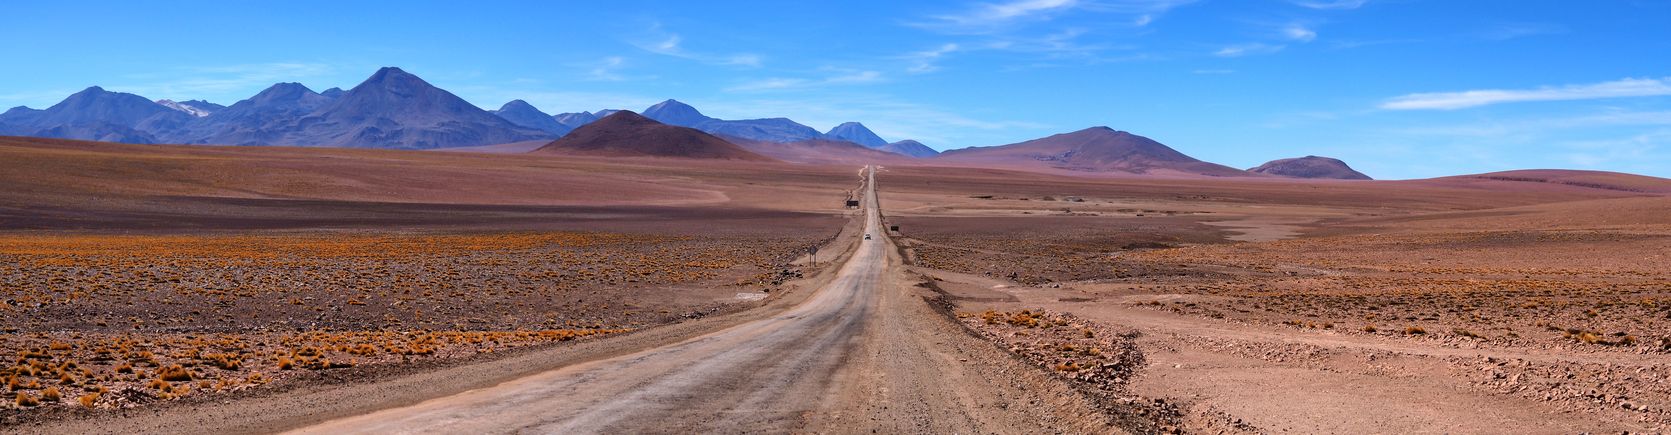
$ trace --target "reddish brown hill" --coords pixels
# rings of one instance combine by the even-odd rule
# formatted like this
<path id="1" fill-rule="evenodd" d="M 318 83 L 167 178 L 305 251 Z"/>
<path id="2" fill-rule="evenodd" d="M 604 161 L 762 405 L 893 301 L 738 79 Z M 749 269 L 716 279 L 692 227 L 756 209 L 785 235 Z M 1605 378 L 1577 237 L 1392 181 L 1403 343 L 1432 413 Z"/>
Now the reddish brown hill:
<path id="1" fill-rule="evenodd" d="M 621 111 L 576 129 L 563 137 L 533 151 L 535 153 L 630 157 L 636 156 L 759 161 L 771 161 L 775 160 L 747 150 L 723 139 L 695 129 L 663 124 L 630 111 Z"/>
<path id="2" fill-rule="evenodd" d="M 1341 160 L 1326 157 L 1312 156 L 1274 160 L 1248 170 L 1250 172 L 1296 178 L 1321 179 L 1369 180 L 1370 177 L 1353 169 Z"/>
<path id="3" fill-rule="evenodd" d="M 840 140 L 814 139 L 790 142 L 775 142 L 723 136 L 728 140 L 750 151 L 786 162 L 810 164 L 855 164 L 860 165 L 878 163 L 903 163 L 912 158 L 867 147 L 856 143 Z"/>
<path id="4" fill-rule="evenodd" d="M 1671 179 L 1623 173 L 1599 171 L 1545 169 L 1518 170 L 1437 178 L 1425 181 L 1446 184 L 1469 186 L 1487 184 L 1517 183 L 1528 188 L 1535 188 L 1539 186 L 1554 187 L 1576 187 L 1649 194 L 1671 194 Z"/>
<path id="5" fill-rule="evenodd" d="M 1146 137 L 1104 127 L 1095 127 L 1013 144 L 990 147 L 978 147 L 947 151 L 931 160 L 938 162 L 1004 167 L 1044 167 L 1074 171 L 1193 176 L 1258 176 L 1241 170 L 1194 159 Z"/>

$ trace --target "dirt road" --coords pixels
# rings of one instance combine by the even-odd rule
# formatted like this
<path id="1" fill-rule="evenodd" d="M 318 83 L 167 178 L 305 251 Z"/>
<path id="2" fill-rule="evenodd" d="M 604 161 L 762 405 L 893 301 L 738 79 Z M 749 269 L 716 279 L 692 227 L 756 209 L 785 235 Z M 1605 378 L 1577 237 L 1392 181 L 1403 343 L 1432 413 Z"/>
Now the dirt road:
<path id="1" fill-rule="evenodd" d="M 897 253 L 883 233 L 872 168 L 867 169 L 865 231 L 868 235 L 830 283 L 798 306 L 780 314 L 663 347 L 538 374 L 486 388 L 297 429 L 293 433 L 507 433 L 784 432 L 809 430 L 822 432 L 919 431 L 944 432 L 1071 432 L 1110 429 L 1091 407 L 1072 392 L 1011 359 L 991 345 L 963 333 L 912 295 Z"/>

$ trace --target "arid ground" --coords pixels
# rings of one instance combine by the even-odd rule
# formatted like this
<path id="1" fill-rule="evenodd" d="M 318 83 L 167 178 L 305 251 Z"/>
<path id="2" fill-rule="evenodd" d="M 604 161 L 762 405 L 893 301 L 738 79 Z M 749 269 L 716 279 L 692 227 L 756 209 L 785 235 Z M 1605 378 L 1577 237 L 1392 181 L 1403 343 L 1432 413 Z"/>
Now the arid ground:
<path id="1" fill-rule="evenodd" d="M 1105 433 L 1120 432 L 1542 433 L 1659 431 L 1671 420 L 1671 232 L 1671 181 L 1609 174 L 1537 172 L 1415 181 L 1103 178 L 1014 170 L 888 165 L 875 170 L 873 194 L 861 166 L 403 151 L 159 146 L 0 138 L 0 360 L 10 397 L 0 411 L 5 432 L 375 432 L 467 416 L 493 425 L 457 426 L 457 430 Z M 587 397 L 525 394 L 559 385 Z M 860 210 L 842 206 L 847 198 L 864 198 Z"/>
<path id="2" fill-rule="evenodd" d="M 901 229 L 904 250 L 954 305 L 965 325 L 1067 378 L 1132 403 L 1164 403 L 1163 420 L 1191 431 L 1241 430 L 1260 432 L 1533 433 L 1659 431 L 1671 420 L 1671 392 L 1663 382 L 1671 372 L 1671 268 L 1671 200 L 1634 178 L 1561 184 L 1513 177 L 1392 182 L 1285 183 L 1117 180 L 1090 182 L 965 170 L 902 168 L 885 173 L 884 209 Z"/>

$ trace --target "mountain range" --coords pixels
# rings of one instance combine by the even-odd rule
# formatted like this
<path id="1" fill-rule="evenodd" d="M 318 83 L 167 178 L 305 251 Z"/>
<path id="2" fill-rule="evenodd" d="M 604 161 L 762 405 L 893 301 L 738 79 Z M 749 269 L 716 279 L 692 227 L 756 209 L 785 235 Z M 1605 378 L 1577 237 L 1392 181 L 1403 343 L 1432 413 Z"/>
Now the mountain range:
<path id="1" fill-rule="evenodd" d="M 693 106 L 669 98 L 638 113 L 614 109 L 549 115 L 523 100 L 513 100 L 490 112 L 396 67 L 384 67 L 352 89 L 333 88 L 318 93 L 298 83 L 279 83 L 228 107 L 200 100 L 155 100 L 91 86 L 44 110 L 17 107 L 0 114 L 0 134 L 149 144 L 153 143 L 310 146 L 417 149 L 478 147 L 518 143 L 551 143 L 540 149 L 546 153 L 633 156 L 660 156 L 831 163 L 864 160 L 926 159 L 936 164 L 992 166 L 1107 174 L 1368 179 L 1339 160 L 1313 156 L 1279 160 L 1245 171 L 1196 159 L 1145 137 L 1103 126 L 1008 145 L 967 148 L 940 153 L 915 140 L 887 141 L 860 122 L 844 122 L 824 132 L 786 118 L 728 120 L 707 116 Z M 588 128 L 607 119 L 611 123 Z"/>
<path id="2" fill-rule="evenodd" d="M 399 68 L 384 67 L 353 89 L 331 88 L 319 94 L 298 83 L 278 83 L 249 98 L 227 107 L 201 100 L 150 100 L 134 94 L 107 91 L 97 86 L 84 90 L 45 110 L 17 107 L 0 114 L 0 135 L 11 135 L 137 143 L 318 146 L 414 149 L 468 147 L 560 138 L 575 129 L 619 112 L 613 109 L 549 115 L 523 100 L 513 100 L 492 111 L 483 110 Z M 850 140 L 870 148 L 881 149 L 888 143 L 857 122 L 842 123 L 827 134 L 786 118 L 724 120 L 703 115 L 698 109 L 675 100 L 667 100 L 645 109 L 642 115 L 665 124 L 694 128 L 714 135 L 783 143 L 817 139 Z M 914 146 L 909 150 L 919 156 L 932 149 Z"/>
<path id="3" fill-rule="evenodd" d="M 203 101 L 154 101 L 132 94 L 107 91 L 97 86 L 81 91 L 46 109 L 14 108 L 0 115 L 0 132 L 16 135 L 138 143 L 317 146 L 420 149 L 493 144 L 557 137 L 561 134 L 519 125 L 475 106 L 399 68 L 383 68 L 356 87 L 346 91 L 334 89 L 322 95 L 296 83 L 278 83 L 248 99 L 223 108 Z"/>
<path id="4" fill-rule="evenodd" d="M 724 120 L 706 116 L 692 106 L 670 99 L 646 108 L 642 115 L 665 124 L 695 128 L 712 134 L 775 142 L 790 142 L 811 139 L 822 138 L 823 134 L 810 127 L 798 123 L 786 118 L 774 118 L 739 120 Z"/>

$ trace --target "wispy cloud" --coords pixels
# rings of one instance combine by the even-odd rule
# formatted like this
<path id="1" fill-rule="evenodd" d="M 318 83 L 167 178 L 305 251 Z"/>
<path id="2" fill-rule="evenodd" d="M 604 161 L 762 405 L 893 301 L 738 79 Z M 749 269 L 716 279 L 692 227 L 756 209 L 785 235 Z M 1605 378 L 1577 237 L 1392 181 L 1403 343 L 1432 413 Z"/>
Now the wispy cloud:
<path id="1" fill-rule="evenodd" d="M 633 45 L 641 49 L 652 53 L 685 59 L 709 64 L 754 67 L 763 66 L 762 57 L 756 54 L 748 53 L 719 54 L 694 51 L 685 48 L 683 37 L 679 34 L 665 31 L 658 22 L 651 25 L 649 31 L 653 36 L 644 41 L 634 42 Z"/>
<path id="2" fill-rule="evenodd" d="M 1350 49 L 1386 45 L 1423 43 L 1431 41 L 1427 39 L 1417 38 L 1395 38 L 1391 39 L 1359 40 L 1345 40 L 1331 39 L 1328 46 L 1333 49 Z"/>
<path id="3" fill-rule="evenodd" d="M 1394 110 L 1451 110 L 1506 103 L 1523 102 L 1584 100 L 1614 98 L 1661 96 L 1671 95 L 1671 79 L 1647 79 L 1627 78 L 1619 80 L 1589 84 L 1569 85 L 1553 87 L 1549 86 L 1532 89 L 1493 89 L 1453 92 L 1421 93 L 1409 94 L 1392 98 L 1380 104 L 1380 108 Z"/>
<path id="4" fill-rule="evenodd" d="M 1567 27 L 1558 24 L 1544 23 L 1507 23 L 1493 26 L 1478 33 L 1480 37 L 1489 40 L 1500 41 L 1535 36 L 1567 33 Z"/>
<path id="5" fill-rule="evenodd" d="M 742 119 L 766 116 L 784 116 L 822 130 L 847 121 L 862 121 L 878 134 L 890 140 L 915 139 L 936 148 L 944 149 L 976 145 L 992 145 L 985 138 L 997 133 L 1022 137 L 1040 133 L 1053 127 L 1035 122 L 1011 119 L 999 119 L 980 115 L 963 113 L 935 106 L 885 95 L 850 93 L 827 98 L 809 99 L 739 99 L 710 103 L 700 106 L 704 113 L 724 119 Z"/>
<path id="6" fill-rule="evenodd" d="M 0 94 L 0 113 L 17 105 L 23 105 L 38 109 L 47 107 L 82 89 L 66 89 L 38 90 L 14 93 Z"/>
<path id="7" fill-rule="evenodd" d="M 1240 57 L 1250 55 L 1270 54 L 1278 52 L 1286 48 L 1286 45 L 1261 43 L 1246 43 L 1227 46 L 1213 53 L 1217 57 Z"/>
<path id="8" fill-rule="evenodd" d="M 1571 150 L 1561 156 L 1569 163 L 1577 167 L 1590 168 L 1649 169 L 1653 165 L 1643 165 L 1644 162 L 1656 162 L 1665 160 L 1664 144 L 1671 143 L 1671 130 L 1661 129 L 1623 138 L 1577 141 L 1561 144 Z"/>
<path id="9" fill-rule="evenodd" d="M 222 95 L 233 92 L 242 92 L 280 82 L 292 82 L 329 75 L 333 72 L 333 67 L 327 64 L 313 63 L 281 62 L 271 63 L 192 67 L 184 67 L 164 72 L 128 75 L 126 79 L 136 83 L 123 84 L 119 83 L 108 86 L 113 90 L 136 93 L 151 98 L 200 98 L 206 95 Z"/>
<path id="10" fill-rule="evenodd" d="M 1317 35 L 1316 31 L 1301 24 L 1291 24 L 1281 29 L 1282 36 L 1288 39 L 1300 42 L 1310 42 L 1316 39 Z"/>
<path id="11" fill-rule="evenodd" d="M 934 49 L 910 53 L 901 57 L 911 63 L 907 68 L 907 71 L 914 74 L 921 74 L 935 71 L 939 69 L 938 62 L 944 57 L 961 49 L 960 45 L 955 43 L 946 43 Z"/>
<path id="12" fill-rule="evenodd" d="M 1294 0 L 1290 3 L 1306 8 L 1328 10 L 1337 10 L 1356 9 L 1361 7 L 1368 3 L 1368 0 Z"/>
<path id="13" fill-rule="evenodd" d="M 666 96 L 653 96 L 622 93 L 536 89 L 524 87 L 504 87 L 489 85 L 456 86 L 452 90 L 465 99 L 482 107 L 496 107 L 503 102 L 515 99 L 521 99 L 551 114 L 566 112 L 594 111 L 602 109 L 624 109 L 638 111 L 667 98 Z"/>
<path id="14" fill-rule="evenodd" d="M 836 74 L 814 79 L 802 78 L 769 78 L 752 81 L 726 88 L 727 92 L 756 92 L 812 88 L 836 85 L 844 85 L 863 84 L 880 82 L 884 80 L 883 74 L 877 71 L 869 70 L 842 70 Z"/>
<path id="15" fill-rule="evenodd" d="M 1023 24 L 1047 21 L 1077 11 L 1096 13 L 1127 15 L 1134 26 L 1143 27 L 1153 22 L 1161 14 L 1176 7 L 1191 3 L 1196 0 L 1109 0 L 1093 1 L 1071 0 L 1010 0 L 997 2 L 978 3 L 958 12 L 928 16 L 926 20 L 910 24 L 917 27 L 949 34 L 992 34 L 1012 29 Z"/>
<path id="16" fill-rule="evenodd" d="M 916 24 L 920 27 L 956 33 L 984 33 L 1005 27 L 1021 21 L 1046 18 L 1052 15 L 1070 10 L 1081 3 L 1077 0 L 1012 0 L 1007 2 L 977 4 L 971 9 L 956 13 L 932 16 L 930 21 Z"/>
<path id="17" fill-rule="evenodd" d="M 619 69 L 623 67 L 625 63 L 625 58 L 618 56 L 611 56 L 592 63 L 588 75 L 591 80 L 606 81 L 621 81 L 626 79 L 619 73 Z"/>

